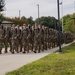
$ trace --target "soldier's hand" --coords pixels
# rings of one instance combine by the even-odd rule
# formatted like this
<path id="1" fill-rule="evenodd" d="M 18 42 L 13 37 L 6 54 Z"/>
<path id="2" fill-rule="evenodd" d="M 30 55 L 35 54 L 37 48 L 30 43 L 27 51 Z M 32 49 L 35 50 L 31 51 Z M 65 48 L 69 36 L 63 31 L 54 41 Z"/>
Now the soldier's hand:
<path id="1" fill-rule="evenodd" d="M 15 39 L 17 38 L 16 36 Z"/>
<path id="2" fill-rule="evenodd" d="M 27 39 L 29 38 L 28 36 Z"/>
<path id="3" fill-rule="evenodd" d="M 35 37 L 38 38 L 38 36 Z"/>
<path id="4" fill-rule="evenodd" d="M 3 37 L 6 38 L 7 38 L 7 36 Z"/>

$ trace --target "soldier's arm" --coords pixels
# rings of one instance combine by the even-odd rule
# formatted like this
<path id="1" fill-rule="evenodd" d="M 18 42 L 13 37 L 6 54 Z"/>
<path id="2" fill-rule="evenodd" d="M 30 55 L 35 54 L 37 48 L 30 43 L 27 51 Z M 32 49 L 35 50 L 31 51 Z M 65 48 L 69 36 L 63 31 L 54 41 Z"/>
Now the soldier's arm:
<path id="1" fill-rule="evenodd" d="M 22 30 L 20 30 L 20 39 L 21 39 L 23 35 Z"/>

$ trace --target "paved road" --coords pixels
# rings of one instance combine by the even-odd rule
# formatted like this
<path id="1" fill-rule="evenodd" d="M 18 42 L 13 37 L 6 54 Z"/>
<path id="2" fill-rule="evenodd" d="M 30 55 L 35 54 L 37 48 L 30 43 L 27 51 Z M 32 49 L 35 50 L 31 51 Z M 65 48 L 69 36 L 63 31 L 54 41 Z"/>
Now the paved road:
<path id="1" fill-rule="evenodd" d="M 10 52 L 6 54 L 1 54 L 0 57 L 0 75 L 5 75 L 5 73 L 6 73 L 13 70 L 20 68 L 18 67 L 22 67 L 22 66 L 32 62 L 41 58 L 49 54 L 50 54 L 55 51 L 58 50 L 58 47 L 47 51 L 41 52 L 43 53 L 38 53 L 36 54 L 32 52 L 30 53 L 25 54 L 21 53 L 17 54 L 18 53 L 14 54 L 11 54 Z M 62 47 L 70 45 L 71 44 L 65 44 L 67 45 L 63 45 Z"/>

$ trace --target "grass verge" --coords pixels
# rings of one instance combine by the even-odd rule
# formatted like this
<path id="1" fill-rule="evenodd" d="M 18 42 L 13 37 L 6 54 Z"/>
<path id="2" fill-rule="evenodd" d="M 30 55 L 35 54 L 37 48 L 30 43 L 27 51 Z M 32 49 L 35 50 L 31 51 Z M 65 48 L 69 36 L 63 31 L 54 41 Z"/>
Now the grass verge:
<path id="1" fill-rule="evenodd" d="M 71 44 L 70 46 L 62 48 L 62 49 L 64 53 L 65 54 L 56 54 L 55 52 L 41 59 L 29 64 L 22 67 L 17 70 L 7 73 L 6 75 L 75 75 L 75 43 Z"/>

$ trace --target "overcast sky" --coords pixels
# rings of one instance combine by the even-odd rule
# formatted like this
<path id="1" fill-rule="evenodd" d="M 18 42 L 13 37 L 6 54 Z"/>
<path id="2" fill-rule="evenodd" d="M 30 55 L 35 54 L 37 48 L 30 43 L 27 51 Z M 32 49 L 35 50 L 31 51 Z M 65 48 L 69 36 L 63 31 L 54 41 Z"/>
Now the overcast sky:
<path id="1" fill-rule="evenodd" d="M 37 4 L 39 4 L 40 10 L 40 17 L 43 16 L 53 16 L 57 18 L 57 0 L 5 0 L 5 5 L 6 3 L 5 7 L 6 9 L 3 13 L 6 15 L 4 16 L 11 17 L 18 17 L 19 15 L 19 10 L 21 10 L 21 16 L 24 16 L 28 18 L 28 17 L 32 16 L 34 20 L 35 19 L 38 17 L 37 13 L 38 9 L 37 8 Z M 63 0 L 63 15 L 69 14 L 74 12 L 74 0 Z M 59 1 L 61 2 L 62 0 Z M 61 5 L 60 8 L 61 9 Z M 61 10 L 59 11 L 61 12 Z"/>

